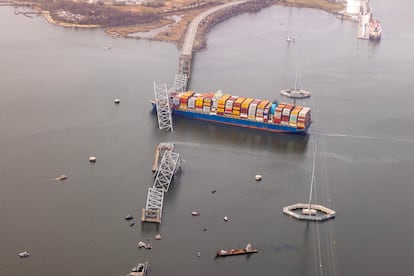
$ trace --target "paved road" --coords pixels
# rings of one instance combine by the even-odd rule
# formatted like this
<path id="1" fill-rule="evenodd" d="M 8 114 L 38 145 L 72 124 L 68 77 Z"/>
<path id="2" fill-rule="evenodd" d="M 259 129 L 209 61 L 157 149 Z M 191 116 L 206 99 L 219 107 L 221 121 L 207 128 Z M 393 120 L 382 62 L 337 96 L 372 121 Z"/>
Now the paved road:
<path id="1" fill-rule="evenodd" d="M 219 10 L 246 2 L 247 1 L 235 1 L 237 2 L 233 2 L 221 5 L 208 10 L 200 14 L 194 18 L 188 27 L 183 46 L 181 53 L 183 55 L 191 55 L 196 33 L 198 28 L 198 26 L 203 19 L 209 15 Z"/>

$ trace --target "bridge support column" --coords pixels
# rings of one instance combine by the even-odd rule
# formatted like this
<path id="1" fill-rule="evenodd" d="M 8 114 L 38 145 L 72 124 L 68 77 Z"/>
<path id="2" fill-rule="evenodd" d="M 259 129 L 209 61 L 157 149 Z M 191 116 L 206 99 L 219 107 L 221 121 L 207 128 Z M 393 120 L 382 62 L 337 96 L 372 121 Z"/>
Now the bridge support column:
<path id="1" fill-rule="evenodd" d="M 179 75 L 186 75 L 189 80 L 191 77 L 191 70 L 192 56 L 191 54 L 189 55 L 181 55 L 179 61 Z"/>

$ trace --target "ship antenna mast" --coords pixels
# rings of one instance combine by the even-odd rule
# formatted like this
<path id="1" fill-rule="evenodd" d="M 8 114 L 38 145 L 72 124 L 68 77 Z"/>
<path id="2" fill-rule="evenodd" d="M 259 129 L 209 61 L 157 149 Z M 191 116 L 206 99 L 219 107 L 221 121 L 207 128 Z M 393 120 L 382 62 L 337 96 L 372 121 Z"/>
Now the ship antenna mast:
<path id="1" fill-rule="evenodd" d="M 315 148 L 313 161 L 312 174 L 311 179 L 311 183 L 309 197 L 309 201 L 308 206 L 309 204 L 309 210 L 311 210 L 311 204 L 313 188 L 315 176 L 315 172 L 316 154 L 317 154 L 318 140 L 319 140 L 318 137 L 316 143 Z M 309 211 L 309 215 L 311 214 Z"/>

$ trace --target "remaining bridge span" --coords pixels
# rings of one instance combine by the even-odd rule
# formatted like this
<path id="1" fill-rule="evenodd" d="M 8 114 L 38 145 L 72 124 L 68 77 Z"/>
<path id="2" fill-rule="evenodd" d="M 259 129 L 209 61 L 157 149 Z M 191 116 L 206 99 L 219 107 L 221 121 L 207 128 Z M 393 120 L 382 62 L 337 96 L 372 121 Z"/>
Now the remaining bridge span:
<path id="1" fill-rule="evenodd" d="M 186 35 L 184 41 L 179 62 L 179 75 L 187 75 L 188 79 L 190 79 L 193 47 L 198 28 L 199 24 L 208 16 L 218 11 L 226 8 L 244 3 L 245 1 L 236 1 L 217 6 L 200 14 L 194 18 L 188 27 Z"/>

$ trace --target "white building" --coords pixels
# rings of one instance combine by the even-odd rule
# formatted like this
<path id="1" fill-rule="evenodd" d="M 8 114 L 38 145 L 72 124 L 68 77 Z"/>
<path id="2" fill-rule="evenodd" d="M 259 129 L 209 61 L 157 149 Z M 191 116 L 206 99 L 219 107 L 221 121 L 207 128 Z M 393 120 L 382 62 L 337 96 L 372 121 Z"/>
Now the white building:
<path id="1" fill-rule="evenodd" d="M 352 14 L 357 15 L 361 12 L 360 11 L 363 0 L 347 0 L 347 4 L 346 11 L 348 14 Z"/>

